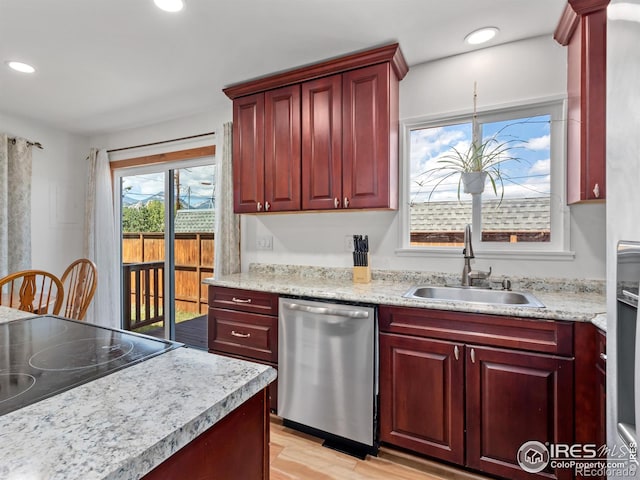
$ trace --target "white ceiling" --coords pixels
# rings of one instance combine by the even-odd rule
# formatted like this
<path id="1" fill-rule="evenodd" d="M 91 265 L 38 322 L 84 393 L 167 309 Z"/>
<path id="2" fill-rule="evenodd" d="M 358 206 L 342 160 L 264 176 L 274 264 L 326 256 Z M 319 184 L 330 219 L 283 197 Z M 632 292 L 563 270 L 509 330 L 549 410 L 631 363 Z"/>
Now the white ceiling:
<path id="1" fill-rule="evenodd" d="M 552 34 L 566 2 L 562 0 L 188 0 L 186 9 L 176 15 L 158 10 L 150 0 L 0 0 L 0 112 L 40 121 L 71 132 L 87 135 L 112 132 L 221 108 L 229 100 L 220 92 L 223 87 L 252 78 L 391 42 L 399 42 L 409 66 L 471 50 L 462 40 L 467 33 L 481 26 L 498 26 L 501 32 L 489 46 L 535 36 Z M 38 72 L 30 76 L 10 71 L 3 62 L 17 60 L 33 64 Z"/>

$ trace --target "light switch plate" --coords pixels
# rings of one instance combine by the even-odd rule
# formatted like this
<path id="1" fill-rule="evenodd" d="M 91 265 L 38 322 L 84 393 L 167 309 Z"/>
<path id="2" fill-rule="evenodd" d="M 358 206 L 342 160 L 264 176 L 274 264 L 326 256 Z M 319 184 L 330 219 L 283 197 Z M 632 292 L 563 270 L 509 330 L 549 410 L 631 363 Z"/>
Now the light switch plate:
<path id="1" fill-rule="evenodd" d="M 271 235 L 263 235 L 257 237 L 257 245 L 256 245 L 258 250 L 272 250 L 273 248 L 273 236 Z"/>

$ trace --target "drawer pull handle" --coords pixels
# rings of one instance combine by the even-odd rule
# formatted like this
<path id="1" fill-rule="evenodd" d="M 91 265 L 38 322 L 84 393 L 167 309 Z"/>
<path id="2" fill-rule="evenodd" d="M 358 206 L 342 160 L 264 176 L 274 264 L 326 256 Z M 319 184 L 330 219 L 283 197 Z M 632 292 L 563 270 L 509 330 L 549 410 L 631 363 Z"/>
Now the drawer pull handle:
<path id="1" fill-rule="evenodd" d="M 473 363 L 475 363 L 475 351 L 472 347 L 470 354 L 472 362 Z"/>
<path id="2" fill-rule="evenodd" d="M 456 360 L 459 360 L 459 349 L 457 345 L 455 346 L 454 347 L 454 355 Z"/>
<path id="3" fill-rule="evenodd" d="M 607 354 L 605 353 L 600 353 L 600 359 L 602 359 L 605 363 L 607 360 Z"/>
<path id="4" fill-rule="evenodd" d="M 233 302 L 238 303 L 246 304 L 247 303 L 251 303 L 252 300 L 250 299 L 241 299 L 234 297 L 232 299 Z"/>
<path id="5" fill-rule="evenodd" d="M 245 334 L 232 330 L 231 335 L 232 333 L 232 336 L 243 338 L 248 338 L 250 337 L 250 333 Z"/>

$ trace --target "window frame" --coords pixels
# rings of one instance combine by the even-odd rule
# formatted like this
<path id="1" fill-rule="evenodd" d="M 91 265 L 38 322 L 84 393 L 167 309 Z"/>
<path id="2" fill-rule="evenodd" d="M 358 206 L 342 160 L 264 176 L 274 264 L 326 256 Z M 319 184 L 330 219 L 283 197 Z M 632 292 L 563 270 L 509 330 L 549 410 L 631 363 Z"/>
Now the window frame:
<path id="1" fill-rule="evenodd" d="M 482 123 L 547 114 L 551 115 L 550 173 L 551 177 L 550 190 L 551 242 L 483 242 L 479 231 L 473 228 L 472 238 L 476 257 L 491 258 L 572 260 L 576 254 L 569 250 L 570 214 L 566 201 L 566 134 L 567 103 L 565 97 L 554 97 L 545 99 L 478 109 L 477 118 Z M 400 185 L 400 199 L 399 244 L 395 254 L 403 256 L 458 257 L 460 248 L 453 246 L 410 246 L 410 237 L 410 163 L 411 132 L 418 129 L 471 122 L 473 112 L 466 111 L 445 114 L 416 117 L 400 120 L 400 156 L 401 160 Z"/>

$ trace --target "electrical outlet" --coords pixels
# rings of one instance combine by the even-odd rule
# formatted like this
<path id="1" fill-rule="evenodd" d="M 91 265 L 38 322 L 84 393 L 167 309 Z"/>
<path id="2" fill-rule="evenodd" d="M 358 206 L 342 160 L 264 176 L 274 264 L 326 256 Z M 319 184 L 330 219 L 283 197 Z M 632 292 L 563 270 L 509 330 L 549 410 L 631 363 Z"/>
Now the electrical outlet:
<path id="1" fill-rule="evenodd" d="M 269 235 L 264 235 L 262 236 L 258 236 L 256 241 L 256 245 L 258 250 L 272 250 L 273 248 L 273 236 Z"/>
<path id="2" fill-rule="evenodd" d="M 353 236 L 351 235 L 345 235 L 344 238 L 344 250 L 347 252 L 353 252 L 354 249 L 353 244 Z"/>

